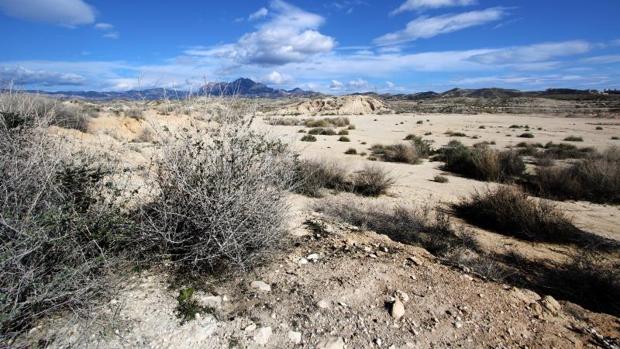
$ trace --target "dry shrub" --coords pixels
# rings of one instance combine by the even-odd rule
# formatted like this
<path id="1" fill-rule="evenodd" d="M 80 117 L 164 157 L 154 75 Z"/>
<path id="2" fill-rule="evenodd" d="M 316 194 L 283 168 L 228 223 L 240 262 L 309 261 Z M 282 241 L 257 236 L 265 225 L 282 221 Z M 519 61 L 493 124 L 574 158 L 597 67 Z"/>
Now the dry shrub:
<path id="1" fill-rule="evenodd" d="M 485 145 L 473 147 L 468 147 L 457 141 L 450 141 L 448 145 L 441 149 L 439 159 L 445 161 L 444 170 L 460 174 L 466 177 L 482 180 L 499 181 L 505 181 L 522 174 L 525 169 L 525 166 L 520 156 L 514 151 L 499 152 Z"/>
<path id="2" fill-rule="evenodd" d="M 564 141 L 579 142 L 583 142 L 583 138 L 580 136 L 576 136 L 570 135 L 572 136 L 566 136 L 568 137 L 564 138 Z"/>
<path id="3" fill-rule="evenodd" d="M 271 118 L 268 120 L 268 124 L 274 126 L 297 126 L 303 123 L 302 122 L 302 121 L 296 118 L 282 117 L 278 117 L 280 118 Z"/>
<path id="4" fill-rule="evenodd" d="M 322 197 L 322 189 L 328 189 L 336 191 L 352 192 L 359 195 L 368 196 L 378 196 L 386 193 L 389 188 L 394 184 L 394 181 L 385 170 L 377 166 L 368 166 L 359 171 L 351 174 L 348 169 L 334 161 L 306 160 L 301 160 L 297 166 L 297 180 L 294 189 L 297 193 L 312 197 Z"/>
<path id="5" fill-rule="evenodd" d="M 591 157 L 596 155 L 596 150 L 591 147 L 585 147 L 579 148 L 574 145 L 566 143 L 561 143 L 557 144 L 552 142 L 548 142 L 544 147 L 544 150 L 535 155 L 539 157 L 549 157 L 553 159 L 578 159 Z"/>
<path id="6" fill-rule="evenodd" d="M 313 128 L 308 131 L 308 134 L 313 135 L 325 135 L 330 136 L 337 135 L 337 132 L 332 128 Z"/>
<path id="7" fill-rule="evenodd" d="M 156 139 L 156 135 L 154 131 L 150 127 L 146 126 L 144 126 L 140 131 L 138 135 L 134 138 L 133 142 L 154 142 Z"/>
<path id="8" fill-rule="evenodd" d="M 575 164 L 563 167 L 546 167 L 538 168 L 536 176 L 531 179 L 530 186 L 534 192 L 541 195 L 559 199 L 585 200 L 602 203 L 620 203 L 620 147 L 611 147 L 601 154 L 581 161 Z"/>
<path id="9" fill-rule="evenodd" d="M 297 174 L 296 182 L 293 188 L 296 193 L 312 197 L 322 197 L 321 190 L 324 188 L 339 191 L 350 191 L 350 184 L 347 178 L 348 174 L 348 170 L 334 161 L 307 160 L 303 160 L 298 162 L 296 170 Z"/>
<path id="10" fill-rule="evenodd" d="M 476 192 L 469 198 L 464 199 L 459 203 L 453 206 L 455 214 L 473 224 L 504 234 L 530 241 L 538 241 L 568 243 L 582 243 L 587 234 L 575 227 L 567 216 L 553 204 L 547 201 L 531 198 L 516 186 L 501 186 L 495 189 L 488 189 L 483 192 Z"/>
<path id="11" fill-rule="evenodd" d="M 74 129 L 84 132 L 87 130 L 88 124 L 93 114 L 92 110 L 87 110 L 77 105 L 72 105 L 64 104 L 57 100 L 45 97 L 25 93 L 13 92 L 0 93 L 0 111 L 8 127 L 15 127 L 21 125 L 29 126 L 35 124 L 37 119 L 43 118 L 49 125 L 53 125 L 65 128 Z"/>
<path id="12" fill-rule="evenodd" d="M 347 201 L 335 199 L 319 201 L 313 208 L 318 211 L 353 225 L 378 232 L 387 235 L 393 240 L 400 242 L 422 246 L 432 253 L 441 256 L 446 255 L 456 249 L 475 245 L 470 235 L 465 232 L 456 232 L 452 229 L 448 216 L 440 210 L 434 212 L 429 206 L 413 207 L 401 205 L 389 206 L 378 204 L 371 204 L 363 206 L 356 206 Z"/>
<path id="13" fill-rule="evenodd" d="M 327 118 L 307 120 L 305 122 L 305 126 L 314 128 L 318 127 L 322 128 L 331 127 L 344 127 L 350 125 L 350 120 L 346 117 L 335 117 L 333 118 Z"/>
<path id="14" fill-rule="evenodd" d="M 306 134 L 301 139 L 301 141 L 306 142 L 316 142 L 317 140 L 317 139 L 314 135 Z"/>
<path id="15" fill-rule="evenodd" d="M 63 157 L 57 146 L 46 137 L 45 128 L 49 125 L 52 114 L 36 115 L 25 124 L 15 127 L 4 117 L 0 117 L 0 342 L 28 329 L 33 321 L 54 311 L 80 308 L 96 295 L 106 293 L 105 280 L 111 269 L 121 260 L 120 256 L 127 244 L 131 223 L 120 213 L 120 209 L 104 198 L 108 186 L 105 180 L 107 171 L 96 165 L 94 159 L 81 154 L 72 154 Z"/>
<path id="16" fill-rule="evenodd" d="M 401 143 L 401 144 L 386 145 L 382 145 L 378 144 L 371 147 L 372 154 L 377 157 L 379 157 L 382 161 L 391 162 L 397 162 L 411 164 L 416 164 L 420 162 L 422 157 L 415 146 L 408 144 Z"/>
<path id="17" fill-rule="evenodd" d="M 192 272 L 225 268 L 249 268 L 259 261 L 271 250 L 281 242 L 286 230 L 286 218 L 288 205 L 285 199 L 287 191 L 294 183 L 294 156 L 283 143 L 250 130 L 251 119 L 229 118 L 217 128 L 209 129 L 208 134 L 183 134 L 163 146 L 163 154 L 156 162 L 158 168 L 154 183 L 157 190 L 152 201 L 143 207 L 141 215 L 142 236 L 159 249 L 160 253 L 168 257 L 183 271 Z"/>
<path id="18" fill-rule="evenodd" d="M 140 107 L 134 106 L 124 111 L 125 116 L 132 118 L 136 120 L 144 120 L 144 109 Z"/>
<path id="19" fill-rule="evenodd" d="M 366 166 L 365 168 L 353 174 L 351 181 L 352 181 L 353 192 L 365 196 L 371 196 L 376 197 L 387 193 L 387 191 L 394 183 L 394 179 L 390 177 L 386 171 L 377 166 Z"/>

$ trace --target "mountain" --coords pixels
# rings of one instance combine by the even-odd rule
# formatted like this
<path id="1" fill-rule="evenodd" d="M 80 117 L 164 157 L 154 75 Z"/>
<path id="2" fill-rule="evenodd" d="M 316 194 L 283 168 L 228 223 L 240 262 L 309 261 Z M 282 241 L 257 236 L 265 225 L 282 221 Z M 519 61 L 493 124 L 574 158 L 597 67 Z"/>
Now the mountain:
<path id="1" fill-rule="evenodd" d="M 60 91 L 54 92 L 31 90 L 25 92 L 47 95 L 63 98 L 78 98 L 96 100 L 111 100 L 115 99 L 138 100 L 181 99 L 191 96 L 233 96 L 251 98 L 310 97 L 322 95 L 319 93 L 296 88 L 289 90 L 279 89 L 275 89 L 258 82 L 245 78 L 241 78 L 231 82 L 210 82 L 201 87 L 196 91 L 178 90 L 172 89 L 156 88 L 140 90 L 132 90 L 119 92 L 115 91 Z"/>

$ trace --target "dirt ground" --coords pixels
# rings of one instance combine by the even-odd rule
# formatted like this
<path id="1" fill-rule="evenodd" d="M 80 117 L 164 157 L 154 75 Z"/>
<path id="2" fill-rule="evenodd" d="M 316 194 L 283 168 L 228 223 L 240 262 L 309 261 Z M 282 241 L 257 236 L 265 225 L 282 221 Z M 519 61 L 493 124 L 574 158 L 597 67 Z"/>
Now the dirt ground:
<path id="1" fill-rule="evenodd" d="M 198 347 L 221 348 L 295 347 L 312 348 L 481 348 L 616 348 L 620 339 L 620 319 L 610 315 L 594 313 L 571 303 L 487 280 L 459 269 L 442 265 L 426 250 L 392 241 L 388 237 L 338 222 L 314 212 L 311 207 L 318 200 L 291 194 L 291 236 L 284 249 L 270 262 L 250 272 L 200 280 L 198 299 L 210 309 L 195 320 L 182 324 L 174 314 L 179 290 L 190 285 L 170 282 L 165 270 L 136 272 L 120 285 L 115 298 L 93 310 L 94 320 L 86 322 L 63 316 L 44 320 L 23 340 L 27 343 L 48 343 L 51 347 L 150 348 L 175 348 Z M 433 141 L 436 148 L 455 138 L 468 145 L 487 140 L 500 150 L 520 142 L 559 143 L 568 135 L 582 136 L 584 141 L 573 144 L 601 149 L 620 143 L 610 137 L 620 135 L 620 119 L 569 118 L 529 115 L 441 115 L 392 114 L 388 115 L 348 115 L 355 129 L 349 131 L 350 142 L 338 142 L 338 136 L 321 136 L 313 143 L 301 142 L 300 126 L 272 126 L 257 118 L 257 127 L 293 145 L 303 157 L 339 161 L 354 170 L 370 164 L 386 167 L 397 182 L 388 195 L 375 199 L 343 196 L 352 203 L 365 202 L 448 205 L 473 192 L 495 185 L 444 173 L 439 169 L 440 163 L 425 161 L 418 165 L 372 162 L 365 156 L 343 154 L 349 147 L 365 153 L 374 144 L 391 144 L 399 142 L 410 133 Z M 143 120 L 123 119 L 113 116 L 101 116 L 93 122 L 87 135 L 74 130 L 54 129 L 56 134 L 69 140 L 115 154 L 123 167 L 146 172 L 157 145 L 140 137 L 146 128 L 152 130 L 151 138 L 165 137 L 167 132 L 206 122 L 189 116 L 164 116 L 148 110 Z M 571 216 L 578 228 L 620 241 L 620 207 L 582 202 L 560 202 L 560 207 Z M 515 250 L 531 258 L 561 260 L 567 254 L 561 248 L 523 242 L 469 226 L 486 249 L 497 251 Z M 513 124 L 528 125 L 535 138 L 517 138 L 525 130 L 510 128 Z M 395 297 L 404 305 L 404 315 L 393 317 Z M 448 176 L 448 183 L 437 183 L 431 180 L 438 174 Z M 450 137 L 444 134 L 449 131 L 466 133 L 467 137 Z M 454 224 L 467 225 L 455 218 Z M 144 184 L 135 179 L 136 187 Z"/>

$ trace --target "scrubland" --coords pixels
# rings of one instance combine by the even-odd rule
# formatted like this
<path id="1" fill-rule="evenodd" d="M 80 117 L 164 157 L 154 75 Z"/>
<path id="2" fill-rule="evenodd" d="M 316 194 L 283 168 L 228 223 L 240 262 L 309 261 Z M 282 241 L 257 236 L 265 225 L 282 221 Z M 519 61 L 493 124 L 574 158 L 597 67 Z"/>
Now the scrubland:
<path id="1" fill-rule="evenodd" d="M 619 345 L 620 287 L 620 152 L 618 119 L 537 115 L 390 114 L 386 102 L 363 101 L 364 115 L 346 115 L 351 106 L 325 116 L 320 109 L 341 104 L 331 101 L 284 106 L 280 116 L 269 101 L 215 98 L 180 101 L 120 101 L 100 103 L 56 100 L 18 93 L 0 94 L 0 342 L 12 346 L 131 346 L 184 347 L 210 344 L 215 347 L 426 347 L 456 345 L 468 347 L 493 346 L 562 347 L 588 345 L 612 348 Z M 313 114 L 296 115 L 312 106 Z"/>

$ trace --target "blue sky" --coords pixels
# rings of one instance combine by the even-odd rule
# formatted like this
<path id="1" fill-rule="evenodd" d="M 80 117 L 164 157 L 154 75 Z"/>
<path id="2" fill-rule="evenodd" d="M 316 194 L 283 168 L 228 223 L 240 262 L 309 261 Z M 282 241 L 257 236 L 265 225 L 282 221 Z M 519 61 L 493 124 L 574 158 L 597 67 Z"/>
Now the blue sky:
<path id="1" fill-rule="evenodd" d="M 320 1 L 313 0 L 223 1 L 183 0 L 171 1 L 135 0 L 0 0 L 0 84 L 12 83 L 22 88 L 52 90 L 120 90 L 155 87 L 195 88 L 206 81 L 227 81 L 243 76 L 280 88 L 300 87 L 330 93 L 346 93 L 355 91 L 408 92 L 431 90 L 441 91 L 452 88 L 502 87 L 534 90 L 552 87 L 590 88 L 620 88 L 620 0 L 567 1 L 545 0 L 350 0 Z"/>

